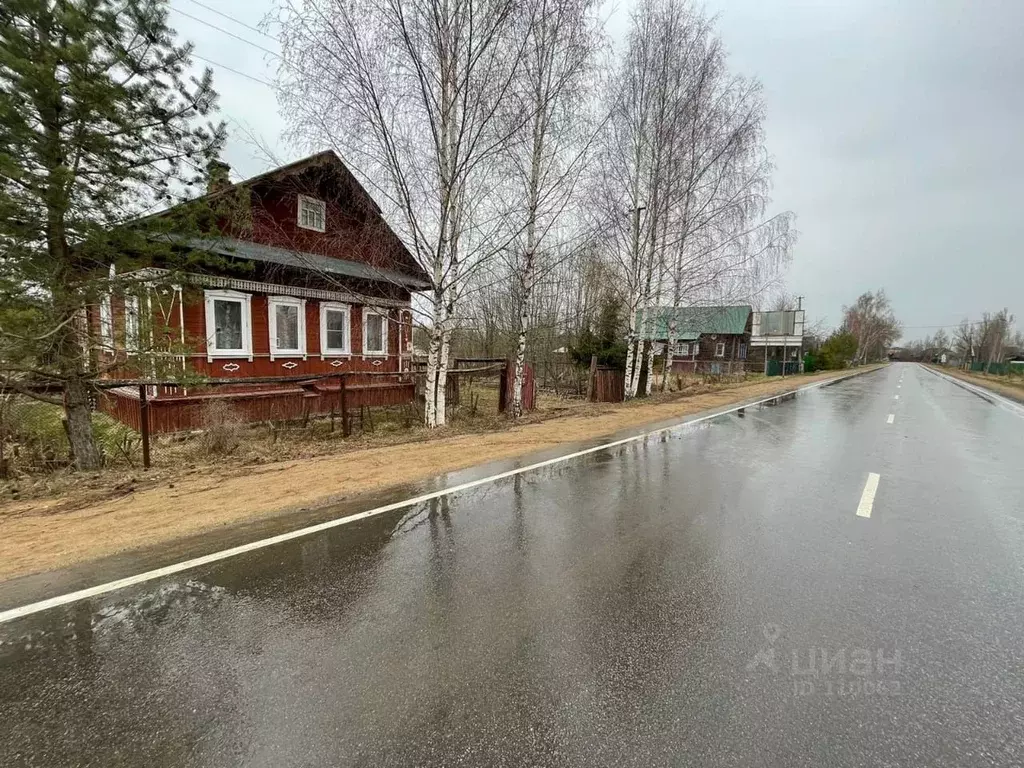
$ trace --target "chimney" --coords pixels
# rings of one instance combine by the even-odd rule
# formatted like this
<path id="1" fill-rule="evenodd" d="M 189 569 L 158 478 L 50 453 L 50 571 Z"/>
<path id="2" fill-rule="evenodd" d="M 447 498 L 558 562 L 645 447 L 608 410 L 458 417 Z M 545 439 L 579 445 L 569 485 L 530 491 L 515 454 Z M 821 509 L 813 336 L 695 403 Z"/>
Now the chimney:
<path id="1" fill-rule="evenodd" d="M 214 159 L 209 162 L 207 168 L 208 174 L 207 194 L 218 192 L 231 186 L 230 177 L 230 165 L 217 159 Z"/>

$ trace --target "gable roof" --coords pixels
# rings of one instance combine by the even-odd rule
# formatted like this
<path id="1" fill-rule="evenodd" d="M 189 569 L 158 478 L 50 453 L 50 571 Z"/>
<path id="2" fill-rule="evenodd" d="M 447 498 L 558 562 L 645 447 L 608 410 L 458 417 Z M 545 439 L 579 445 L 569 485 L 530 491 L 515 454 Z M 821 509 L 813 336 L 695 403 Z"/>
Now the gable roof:
<path id="1" fill-rule="evenodd" d="M 668 339 L 670 326 L 674 322 L 675 331 L 672 338 L 682 341 L 693 341 L 702 335 L 717 334 L 744 334 L 752 309 L 748 304 L 734 306 L 672 307 L 654 307 L 649 310 L 652 314 L 650 329 L 643 337 L 647 339 Z M 642 333 L 643 325 L 643 310 L 637 313 Z"/>
<path id="2" fill-rule="evenodd" d="M 402 284 L 414 289 L 429 287 L 430 279 L 383 215 L 380 207 L 334 150 L 326 150 L 235 183 L 226 184 L 215 190 L 182 204 L 187 205 L 215 201 L 240 189 L 278 180 L 290 175 L 296 175 L 316 166 L 328 166 L 342 177 L 360 201 L 383 226 L 384 232 L 403 256 L 391 269 L 383 269 L 359 262 L 339 259 L 335 257 L 295 251 L 232 238 L 208 238 L 203 241 L 230 248 L 233 253 L 227 254 L 221 247 L 211 251 L 222 255 L 239 255 L 243 258 L 277 263 L 302 268 L 322 269 L 331 273 L 376 279 L 391 279 L 398 275 L 403 276 Z M 152 215 L 165 215 L 167 210 Z"/>

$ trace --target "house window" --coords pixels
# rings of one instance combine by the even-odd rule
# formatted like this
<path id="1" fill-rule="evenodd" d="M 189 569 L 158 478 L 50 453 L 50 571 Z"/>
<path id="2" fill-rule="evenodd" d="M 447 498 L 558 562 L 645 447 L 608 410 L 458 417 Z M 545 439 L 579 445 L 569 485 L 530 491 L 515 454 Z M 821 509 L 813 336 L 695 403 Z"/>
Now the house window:
<path id="1" fill-rule="evenodd" d="M 717 342 L 715 349 L 715 357 L 725 357 L 726 344 L 723 342 Z"/>
<path id="2" fill-rule="evenodd" d="M 252 358 L 251 327 L 251 295 L 229 290 L 207 290 L 205 296 L 207 347 L 207 357 L 208 361 L 214 357 L 245 357 Z"/>
<path id="3" fill-rule="evenodd" d="M 696 357 L 700 355 L 700 347 L 699 343 L 693 343 L 691 349 L 691 356 Z"/>
<path id="4" fill-rule="evenodd" d="M 674 354 L 677 356 L 688 356 L 690 353 L 689 347 L 690 347 L 689 343 L 683 342 L 677 342 L 675 346 L 675 350 Z"/>
<path id="5" fill-rule="evenodd" d="M 743 360 L 747 360 L 747 344 L 741 343 L 738 348 L 738 359 Z"/>
<path id="6" fill-rule="evenodd" d="M 133 351 L 137 351 L 139 346 L 139 301 L 138 296 L 125 296 L 125 313 L 124 317 L 125 349 Z"/>
<path id="7" fill-rule="evenodd" d="M 114 344 L 113 333 L 113 327 L 112 304 L 111 295 L 108 293 L 101 298 L 100 307 L 100 333 L 101 345 L 107 349 L 113 349 Z"/>
<path id="8" fill-rule="evenodd" d="M 320 304 L 320 327 L 321 355 L 349 355 L 351 350 L 350 329 L 350 309 L 347 305 L 324 302 Z"/>
<path id="9" fill-rule="evenodd" d="M 298 225 L 302 228 L 314 230 L 320 232 L 325 232 L 326 205 L 324 201 L 303 195 L 298 195 Z"/>
<path id="10" fill-rule="evenodd" d="M 270 345 L 270 358 L 306 356 L 305 310 L 305 300 L 288 297 L 269 297 L 268 302 Z"/>
<path id="11" fill-rule="evenodd" d="M 363 316 L 363 355 L 387 355 L 387 318 L 384 314 L 365 308 Z"/>

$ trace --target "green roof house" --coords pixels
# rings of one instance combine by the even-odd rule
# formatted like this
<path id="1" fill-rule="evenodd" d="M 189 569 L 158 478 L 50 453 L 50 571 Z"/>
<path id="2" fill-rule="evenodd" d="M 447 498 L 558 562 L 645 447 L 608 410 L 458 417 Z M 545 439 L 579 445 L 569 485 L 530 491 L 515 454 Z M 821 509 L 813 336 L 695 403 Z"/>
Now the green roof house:
<path id="1" fill-rule="evenodd" d="M 643 339 L 654 341 L 656 354 L 664 354 L 670 338 L 673 342 L 673 371 L 686 372 L 726 373 L 746 362 L 750 344 L 752 309 L 749 305 L 730 305 L 732 306 L 657 307 L 638 311 L 638 332 Z M 645 322 L 645 312 L 650 312 L 649 322 Z"/>

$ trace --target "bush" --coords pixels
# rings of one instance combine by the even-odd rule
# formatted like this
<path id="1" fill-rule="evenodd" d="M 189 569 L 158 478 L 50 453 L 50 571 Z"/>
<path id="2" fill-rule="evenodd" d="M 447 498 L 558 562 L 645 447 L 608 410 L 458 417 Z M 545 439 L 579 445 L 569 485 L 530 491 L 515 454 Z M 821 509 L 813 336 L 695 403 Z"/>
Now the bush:
<path id="1" fill-rule="evenodd" d="M 570 356 L 576 365 L 583 367 L 589 366 L 592 356 L 597 355 L 598 365 L 624 370 L 627 353 L 627 345 L 621 338 L 621 300 L 610 295 L 605 297 L 597 322 L 596 331 L 585 327 L 580 333 L 574 344 L 570 345 Z"/>
<path id="2" fill-rule="evenodd" d="M 18 396 L 4 396 L 0 402 L 0 439 L 4 442 L 3 453 L 8 466 L 26 470 L 52 469 L 70 463 L 70 448 L 63 422 L 64 413 L 62 407 Z M 95 411 L 91 417 L 94 433 L 106 465 L 123 460 L 132 466 L 140 445 L 139 433 L 104 414 Z"/>
<path id="3" fill-rule="evenodd" d="M 240 416 L 226 401 L 218 399 L 211 399 L 202 406 L 201 414 L 204 431 L 205 449 L 212 454 L 223 455 L 229 454 L 236 450 L 241 441 L 244 422 Z"/>
<path id="4" fill-rule="evenodd" d="M 856 338 L 849 332 L 837 331 L 832 333 L 818 351 L 816 363 L 823 370 L 833 370 L 845 368 L 852 359 L 856 357 L 858 347 Z"/>

